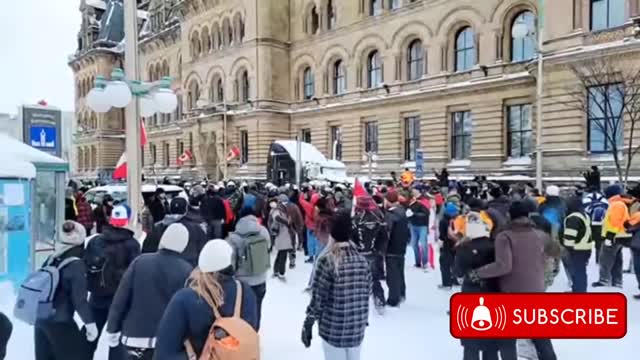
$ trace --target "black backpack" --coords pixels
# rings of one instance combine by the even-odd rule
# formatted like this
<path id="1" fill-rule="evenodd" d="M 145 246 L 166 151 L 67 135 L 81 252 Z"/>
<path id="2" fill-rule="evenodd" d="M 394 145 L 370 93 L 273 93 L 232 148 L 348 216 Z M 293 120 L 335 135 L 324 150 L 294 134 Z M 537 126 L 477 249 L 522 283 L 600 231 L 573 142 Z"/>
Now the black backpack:
<path id="1" fill-rule="evenodd" d="M 385 226 L 384 219 L 372 213 L 368 212 L 357 218 L 356 223 L 356 246 L 359 253 L 366 255 L 373 253 L 376 249 L 375 249 L 377 241 L 383 226 Z"/>
<path id="2" fill-rule="evenodd" d="M 92 295 L 103 297 L 115 295 L 120 282 L 128 266 L 127 260 L 130 256 L 125 241 L 107 241 L 103 235 L 98 235 L 89 241 L 85 250 L 84 259 L 87 269 L 87 286 Z"/>

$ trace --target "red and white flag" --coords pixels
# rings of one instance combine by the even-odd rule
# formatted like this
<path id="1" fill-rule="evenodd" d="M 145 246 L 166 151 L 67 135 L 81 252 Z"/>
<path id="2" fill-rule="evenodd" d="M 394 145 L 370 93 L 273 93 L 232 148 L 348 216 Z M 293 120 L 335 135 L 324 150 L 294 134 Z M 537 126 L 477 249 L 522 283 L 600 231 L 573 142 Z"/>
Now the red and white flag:
<path id="1" fill-rule="evenodd" d="M 127 179 L 127 167 L 126 150 L 121 156 L 117 163 L 113 173 L 112 178 L 117 180 L 122 179 Z M 141 147 L 144 147 L 147 143 L 147 136 L 146 129 L 144 124 L 144 120 L 141 119 L 140 124 L 141 124 L 140 133 L 141 138 L 140 139 Z"/>
<path id="2" fill-rule="evenodd" d="M 227 155 L 227 162 L 231 161 L 236 158 L 240 156 L 241 152 L 239 148 L 236 146 L 235 146 L 231 148 Z"/>
<path id="3" fill-rule="evenodd" d="M 191 151 L 188 149 L 184 151 L 183 154 L 178 157 L 177 162 L 178 165 L 182 165 L 187 162 L 193 159 L 193 155 Z"/>

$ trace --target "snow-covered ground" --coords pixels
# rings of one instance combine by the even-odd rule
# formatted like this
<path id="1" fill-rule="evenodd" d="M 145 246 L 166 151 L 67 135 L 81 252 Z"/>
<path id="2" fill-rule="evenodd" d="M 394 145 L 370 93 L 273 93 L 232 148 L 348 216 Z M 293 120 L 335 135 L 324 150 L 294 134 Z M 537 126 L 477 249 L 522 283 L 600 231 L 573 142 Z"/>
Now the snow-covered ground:
<path id="1" fill-rule="evenodd" d="M 437 270 L 426 273 L 411 267 L 411 253 L 409 249 L 407 260 L 407 301 L 400 309 L 389 309 L 383 317 L 372 311 L 362 353 L 362 360 L 411 359 L 462 359 L 462 350 L 458 341 L 450 336 L 447 311 L 449 297 L 453 293 L 436 289 L 441 277 Z M 298 269 L 288 271 L 286 283 L 270 279 L 264 305 L 261 335 L 263 360 L 323 360 L 320 338 L 316 334 L 310 349 L 305 349 L 300 340 L 300 332 L 309 296 L 303 293 L 311 266 L 303 263 L 300 255 Z M 638 344 L 632 341 L 640 339 L 640 302 L 629 297 L 637 291 L 637 284 L 634 276 L 625 274 L 623 291 L 628 297 L 628 314 L 629 324 L 627 336 L 619 340 L 553 340 L 558 359 L 602 360 L 603 355 L 611 359 L 631 359 L 638 350 Z M 34 360 L 32 328 L 15 321 L 15 330 L 8 347 L 7 360 Z M 13 304 L 13 296 L 9 286 L 5 284 L 0 287 L 0 310 L 10 315 Z M 562 271 L 551 291 L 565 291 L 567 281 Z M 589 269 L 589 282 L 597 280 L 597 268 L 593 259 Z M 105 347 L 101 346 L 96 360 L 106 359 Z M 626 253 L 625 267 L 628 263 L 628 253 Z"/>

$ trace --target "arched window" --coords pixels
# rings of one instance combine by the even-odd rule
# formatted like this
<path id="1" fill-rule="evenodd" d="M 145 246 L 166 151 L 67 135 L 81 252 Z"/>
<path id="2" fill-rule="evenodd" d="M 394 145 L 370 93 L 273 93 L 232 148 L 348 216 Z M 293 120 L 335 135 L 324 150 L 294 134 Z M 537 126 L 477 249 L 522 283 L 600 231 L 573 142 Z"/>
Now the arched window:
<path id="1" fill-rule="evenodd" d="M 248 72 L 245 70 L 241 73 L 239 81 L 240 85 L 239 98 L 240 102 L 244 103 L 248 102 L 249 98 L 249 81 Z"/>
<path id="2" fill-rule="evenodd" d="M 202 50 L 203 54 L 208 54 L 211 50 L 211 41 L 210 34 L 208 28 L 205 27 L 202 31 L 201 38 L 202 46 Z"/>
<path id="3" fill-rule="evenodd" d="M 515 17 L 511 27 L 511 34 L 515 26 L 525 26 L 529 30 L 526 36 L 521 38 L 516 38 L 512 36 L 511 47 L 511 61 L 515 62 L 529 60 L 535 56 L 536 52 L 536 45 L 535 16 L 532 12 L 527 10 L 520 13 Z"/>
<path id="4" fill-rule="evenodd" d="M 620 26 L 624 24 L 626 15 L 625 14 L 625 0 L 591 0 L 591 30 L 596 31 Z"/>
<path id="5" fill-rule="evenodd" d="M 335 8 L 333 2 L 333 0 L 328 0 L 327 5 L 327 20 L 328 18 L 327 25 L 327 29 L 330 30 L 335 29 L 336 25 L 336 21 L 337 21 Z"/>
<path id="6" fill-rule="evenodd" d="M 192 35 L 191 44 L 192 55 L 193 57 L 197 57 L 200 55 L 201 51 L 200 43 L 199 34 L 198 32 L 194 32 Z"/>
<path id="7" fill-rule="evenodd" d="M 367 84 L 368 88 L 374 88 L 379 87 L 382 83 L 383 79 L 382 70 L 382 60 L 378 51 L 374 50 L 368 55 L 367 60 Z"/>
<path id="8" fill-rule="evenodd" d="M 463 71 L 468 70 L 475 65 L 476 61 L 475 35 L 472 27 L 465 27 L 458 31 L 455 40 L 455 71 Z"/>
<path id="9" fill-rule="evenodd" d="M 305 100 L 308 100 L 313 98 L 314 94 L 314 76 L 312 71 L 310 67 L 306 67 L 303 73 L 303 96 Z"/>
<path id="10" fill-rule="evenodd" d="M 78 148 L 77 155 L 77 169 L 78 171 L 82 171 L 83 169 L 83 162 L 82 164 L 83 157 L 83 153 L 82 148 Z"/>
<path id="11" fill-rule="evenodd" d="M 224 89 L 223 82 L 221 78 L 218 78 L 216 85 L 216 101 L 219 103 L 223 103 L 224 101 Z"/>
<path id="12" fill-rule="evenodd" d="M 193 110 L 197 106 L 197 102 L 200 96 L 200 91 L 198 81 L 194 79 L 190 82 L 188 90 L 187 99 L 187 105 L 189 110 Z"/>
<path id="13" fill-rule="evenodd" d="M 342 60 L 338 60 L 333 63 L 332 75 L 333 73 L 333 93 L 336 95 L 344 94 L 346 91 L 346 71 L 344 66 Z"/>
<path id="14" fill-rule="evenodd" d="M 215 23 L 212 27 L 211 32 L 211 36 L 212 48 L 217 50 L 221 48 L 222 46 L 222 41 L 221 37 L 220 30 L 218 23 Z"/>
<path id="15" fill-rule="evenodd" d="M 223 21 L 223 29 L 224 45 L 227 46 L 231 46 L 233 43 L 233 30 L 231 26 L 231 24 L 228 18 Z"/>
<path id="16" fill-rule="evenodd" d="M 307 33 L 311 35 L 315 34 L 318 32 L 319 28 L 319 16 L 317 11 L 316 6 L 312 6 L 309 11 L 307 19 Z"/>
<path id="17" fill-rule="evenodd" d="M 238 41 L 238 43 L 242 43 L 245 35 L 245 31 L 244 26 L 245 28 L 244 22 L 241 15 L 237 14 L 234 19 L 235 37 Z"/>
<path id="18" fill-rule="evenodd" d="M 370 0 L 369 15 L 372 16 L 376 16 L 382 14 L 383 2 L 383 0 Z"/>
<path id="19" fill-rule="evenodd" d="M 421 78 L 423 74 L 424 69 L 423 56 L 423 51 L 422 42 L 419 40 L 413 40 L 410 44 L 407 50 L 407 76 L 409 80 L 416 80 Z"/>

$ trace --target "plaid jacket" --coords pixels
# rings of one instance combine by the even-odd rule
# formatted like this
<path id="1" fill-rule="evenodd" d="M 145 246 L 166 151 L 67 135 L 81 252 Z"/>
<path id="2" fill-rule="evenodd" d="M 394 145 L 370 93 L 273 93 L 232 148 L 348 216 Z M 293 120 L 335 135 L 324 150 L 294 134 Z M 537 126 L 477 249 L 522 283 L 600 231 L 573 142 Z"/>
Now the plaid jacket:
<path id="1" fill-rule="evenodd" d="M 369 306 L 369 299 L 371 291 L 372 279 L 368 262 L 350 243 L 342 243 L 337 245 L 342 253 L 337 270 L 332 255 L 325 255 L 318 260 L 313 285 L 312 299 L 307 309 L 307 315 L 318 321 L 320 337 L 336 348 L 348 348 L 360 346 L 364 338 L 365 329 L 368 324 Z"/>
<path id="2" fill-rule="evenodd" d="M 77 222 L 81 224 L 86 227 L 92 227 L 94 222 L 93 218 L 93 214 L 91 206 L 88 202 L 84 201 L 80 201 L 76 203 L 77 211 Z M 91 234 L 86 234 L 89 235 Z"/>

